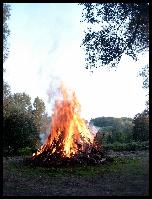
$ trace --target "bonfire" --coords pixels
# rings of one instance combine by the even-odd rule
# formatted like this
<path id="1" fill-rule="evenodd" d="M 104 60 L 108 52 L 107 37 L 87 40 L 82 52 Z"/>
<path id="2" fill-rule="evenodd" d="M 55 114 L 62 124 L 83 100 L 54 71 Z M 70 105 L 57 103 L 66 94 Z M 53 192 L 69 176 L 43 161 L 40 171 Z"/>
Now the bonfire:
<path id="1" fill-rule="evenodd" d="M 34 153 L 32 158 L 30 159 L 32 164 L 42 166 L 50 166 L 69 165 L 84 164 L 82 165 L 96 164 L 103 163 L 106 159 L 102 150 L 102 146 L 96 142 L 95 135 L 90 130 L 84 119 L 82 119 L 80 115 L 81 111 L 81 108 L 76 96 L 75 92 L 69 93 L 66 89 L 63 84 L 62 84 L 59 90 L 60 92 L 60 97 L 55 102 L 51 122 L 50 132 L 47 138 L 44 143 L 38 151 Z"/>

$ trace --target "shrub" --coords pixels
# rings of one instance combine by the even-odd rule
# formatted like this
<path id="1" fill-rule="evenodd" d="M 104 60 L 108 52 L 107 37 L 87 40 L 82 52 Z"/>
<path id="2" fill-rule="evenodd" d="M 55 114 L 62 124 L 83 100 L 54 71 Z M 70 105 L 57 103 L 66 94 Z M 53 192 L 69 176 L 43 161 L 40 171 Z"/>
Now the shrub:
<path id="1" fill-rule="evenodd" d="M 19 149 L 29 147 L 31 148 L 35 146 L 35 143 L 38 138 L 37 130 L 34 122 L 30 115 L 23 113 L 25 112 L 20 112 L 16 110 L 13 111 L 9 113 L 11 114 L 7 117 L 3 119 L 3 128 L 4 132 L 3 137 L 3 147 L 9 151 L 9 154 L 15 155 Z"/>
<path id="2" fill-rule="evenodd" d="M 32 155 L 33 150 L 31 149 L 33 148 L 27 147 L 23 148 L 18 149 L 18 155 L 24 156 L 28 155 Z"/>
<path id="3" fill-rule="evenodd" d="M 147 141 L 143 142 L 136 142 L 126 143 L 122 143 L 116 142 L 112 144 L 106 144 L 102 147 L 106 150 L 110 150 L 119 151 L 129 151 L 144 150 L 149 149 L 149 142 Z"/>

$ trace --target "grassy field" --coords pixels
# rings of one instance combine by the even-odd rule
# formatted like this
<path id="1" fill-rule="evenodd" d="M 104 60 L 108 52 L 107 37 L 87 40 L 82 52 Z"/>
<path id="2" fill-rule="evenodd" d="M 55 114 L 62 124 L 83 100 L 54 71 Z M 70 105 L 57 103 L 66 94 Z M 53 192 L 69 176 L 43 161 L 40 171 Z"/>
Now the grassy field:
<path id="1" fill-rule="evenodd" d="M 148 151 L 143 151 L 131 153 L 128 152 L 127 155 L 122 153 L 118 155 L 113 152 L 114 161 L 110 163 L 103 165 L 89 166 L 85 167 L 81 166 L 74 167 L 54 168 L 46 168 L 36 167 L 27 166 L 23 164 L 23 157 L 3 158 L 3 195 L 6 196 L 148 196 L 149 192 L 149 155 Z"/>

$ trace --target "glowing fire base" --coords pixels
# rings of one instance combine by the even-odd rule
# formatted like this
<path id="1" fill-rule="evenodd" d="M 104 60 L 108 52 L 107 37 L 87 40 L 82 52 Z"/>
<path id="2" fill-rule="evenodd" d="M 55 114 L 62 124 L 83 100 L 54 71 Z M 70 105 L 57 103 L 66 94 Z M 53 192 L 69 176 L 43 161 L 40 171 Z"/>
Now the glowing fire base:
<path id="1" fill-rule="evenodd" d="M 57 144 L 54 139 L 54 142 L 52 143 L 52 147 L 45 150 L 40 154 L 36 156 L 34 156 L 29 160 L 31 165 L 38 166 L 50 167 L 53 166 L 67 166 L 84 165 L 82 166 L 89 165 L 102 164 L 106 162 L 108 160 L 107 157 L 106 158 L 103 151 L 100 147 L 100 149 L 92 145 L 87 144 L 89 145 L 85 148 L 87 149 L 82 151 L 81 150 L 76 154 L 73 155 L 69 157 L 63 156 L 62 150 L 62 146 L 58 145 L 55 144 Z M 56 151 L 53 153 L 52 154 L 53 151 L 55 145 Z"/>

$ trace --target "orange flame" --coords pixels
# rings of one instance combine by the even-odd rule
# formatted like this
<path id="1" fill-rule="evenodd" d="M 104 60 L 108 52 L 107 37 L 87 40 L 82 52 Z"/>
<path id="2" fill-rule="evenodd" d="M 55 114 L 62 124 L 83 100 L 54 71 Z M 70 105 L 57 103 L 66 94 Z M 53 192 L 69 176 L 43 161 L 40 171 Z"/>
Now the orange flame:
<path id="1" fill-rule="evenodd" d="M 59 145 L 61 146 L 62 156 L 65 157 L 70 157 L 75 154 L 80 150 L 84 150 L 86 144 L 93 143 L 94 136 L 89 130 L 85 122 L 85 120 L 81 119 L 80 114 L 80 105 L 76 97 L 75 92 L 73 92 L 71 96 L 68 93 L 63 84 L 62 84 L 60 88 L 60 92 L 62 97 L 62 99 L 60 99 L 56 100 L 52 117 L 50 134 L 49 135 L 44 144 L 33 156 L 36 156 L 40 154 L 47 149 L 51 148 L 51 147 L 53 140 L 60 141 Z M 57 148 L 55 146 L 51 152 L 51 154 L 55 152 L 56 152 Z"/>

